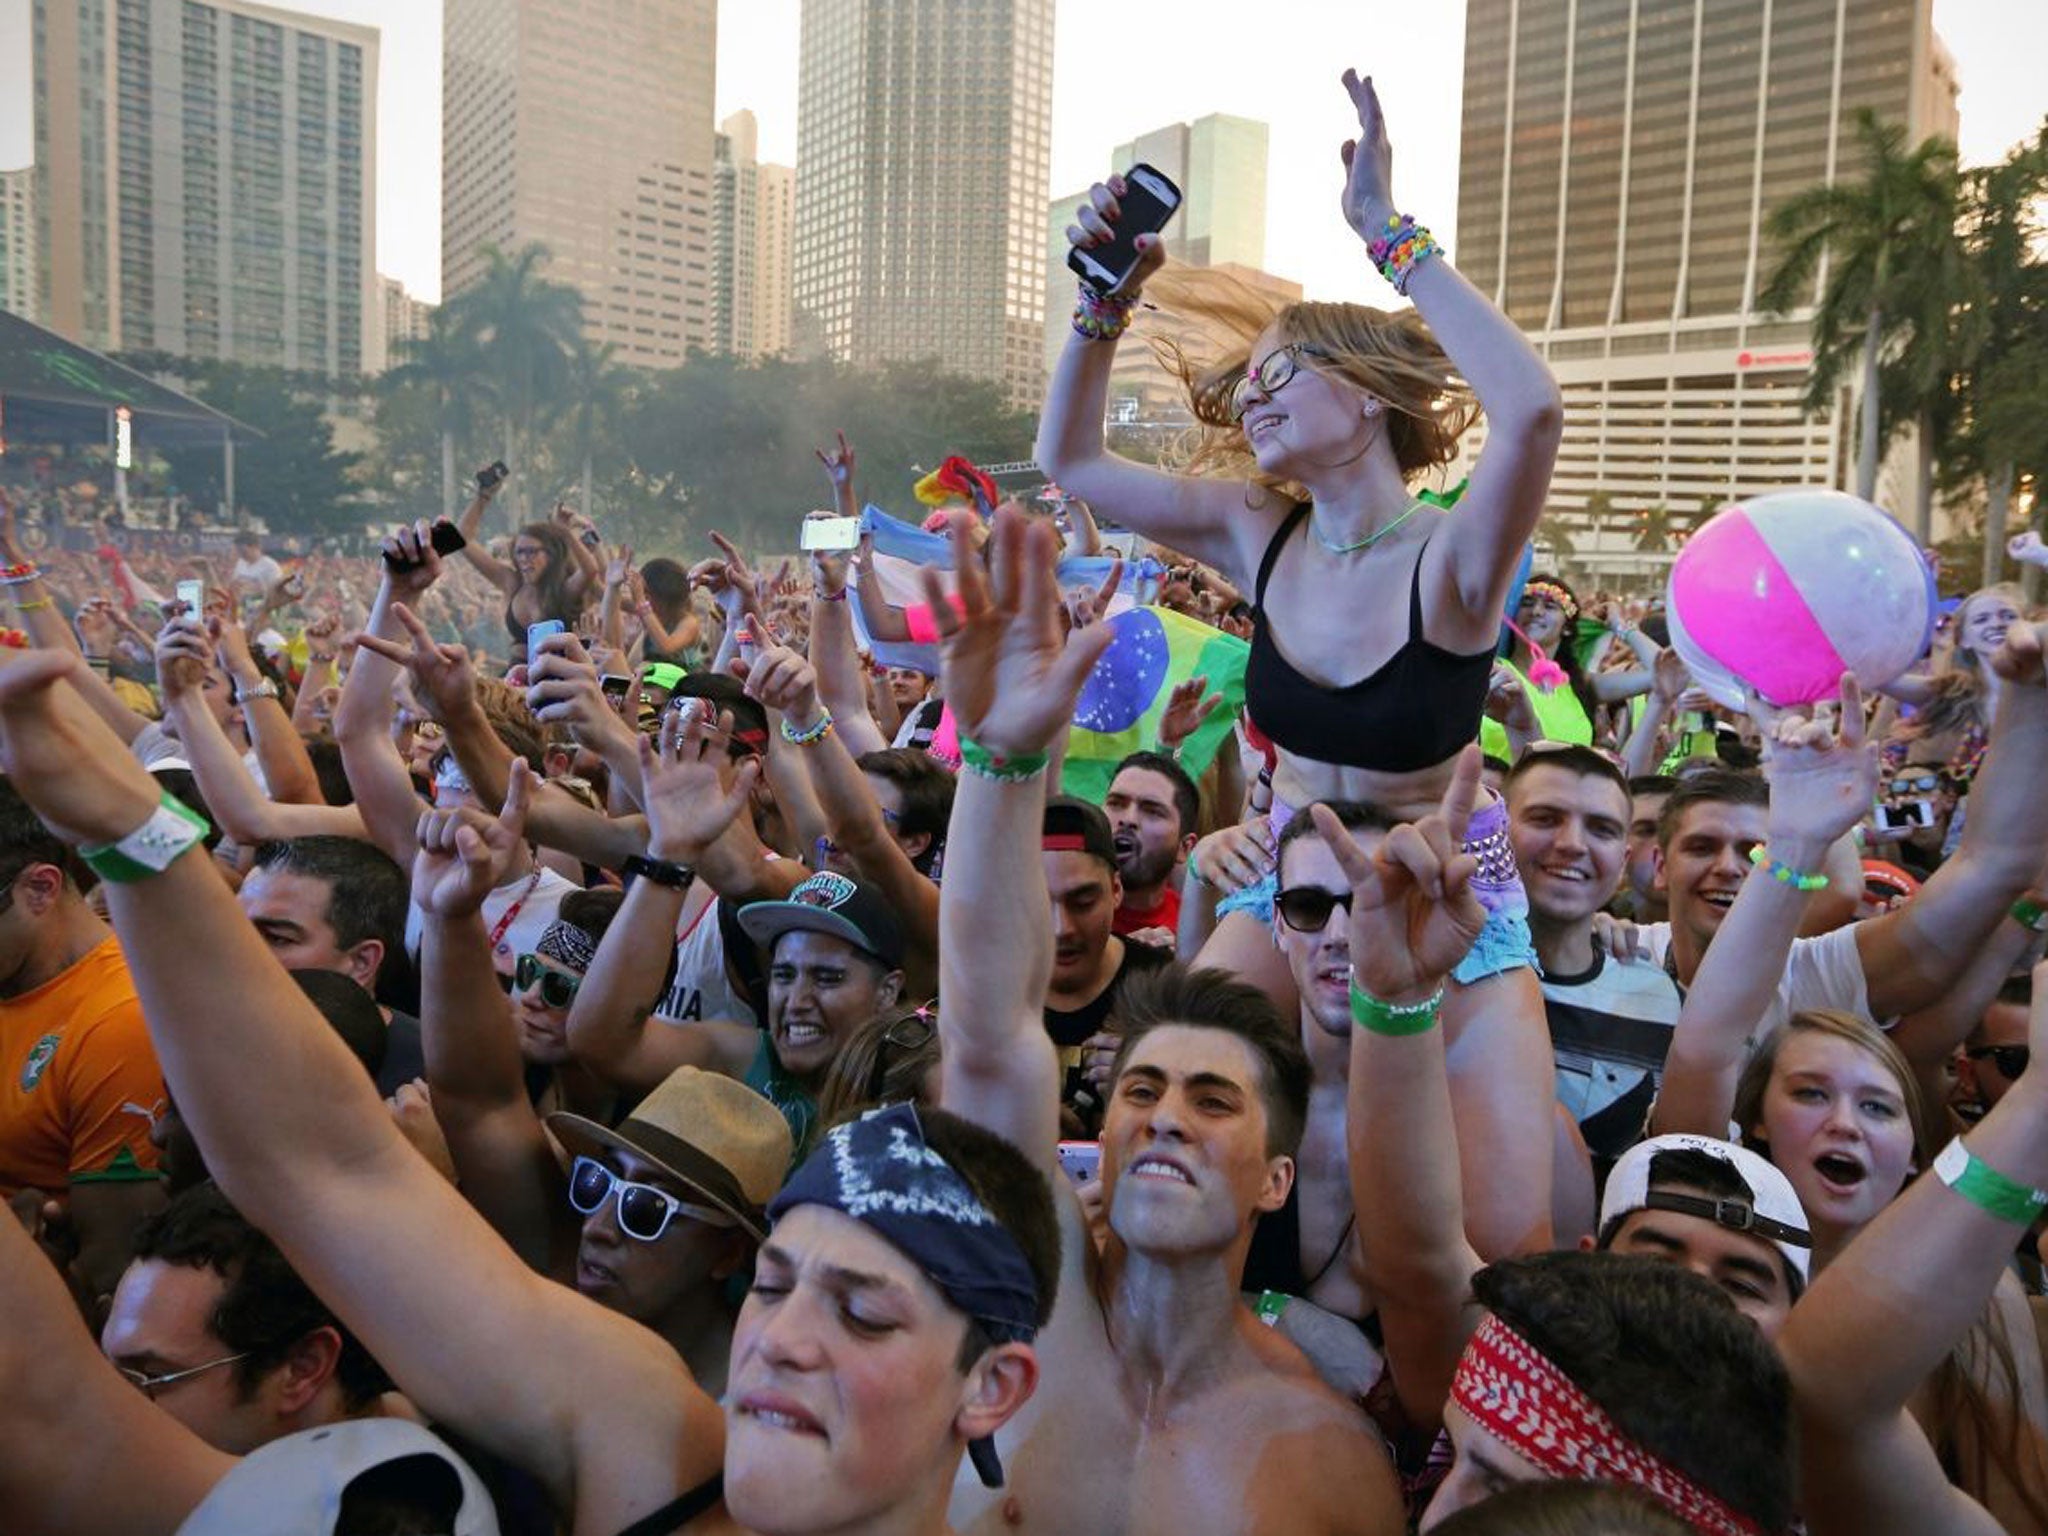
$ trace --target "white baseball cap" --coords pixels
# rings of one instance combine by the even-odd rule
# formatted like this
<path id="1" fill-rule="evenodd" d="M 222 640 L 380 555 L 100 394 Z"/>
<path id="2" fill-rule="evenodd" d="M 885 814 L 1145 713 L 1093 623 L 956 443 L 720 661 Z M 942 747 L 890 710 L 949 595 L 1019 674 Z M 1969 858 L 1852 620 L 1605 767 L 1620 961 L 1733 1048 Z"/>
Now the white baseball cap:
<path id="1" fill-rule="evenodd" d="M 443 1440 L 413 1422 L 394 1418 L 370 1418 L 342 1422 L 292 1434 L 262 1446 L 236 1463 L 178 1529 L 177 1536 L 333 1536 L 344 1496 L 363 1475 L 385 1469 L 396 1491 L 447 1512 L 443 1529 L 455 1536 L 499 1536 L 495 1505 L 476 1474 Z"/>
<path id="2" fill-rule="evenodd" d="M 1752 1233 L 1776 1244 L 1803 1283 L 1808 1279 L 1812 1241 L 1810 1225 L 1796 1193 L 1784 1174 L 1762 1157 L 1734 1143 L 1692 1134 L 1670 1134 L 1641 1141 L 1620 1158 L 1609 1176 L 1601 1206 L 1599 1227 L 1604 1231 L 1615 1219 L 1641 1209 L 1657 1209 L 1703 1217 L 1731 1230 Z M 1652 1163 L 1660 1153 L 1696 1151 L 1732 1168 L 1750 1193 L 1749 1201 L 1650 1189 Z"/>

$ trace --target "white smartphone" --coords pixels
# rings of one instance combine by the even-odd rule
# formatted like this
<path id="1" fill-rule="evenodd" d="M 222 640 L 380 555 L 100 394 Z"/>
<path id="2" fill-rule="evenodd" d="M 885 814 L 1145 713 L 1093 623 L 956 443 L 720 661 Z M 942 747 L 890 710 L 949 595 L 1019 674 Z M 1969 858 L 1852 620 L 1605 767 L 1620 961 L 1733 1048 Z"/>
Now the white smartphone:
<path id="1" fill-rule="evenodd" d="M 1064 1140 L 1058 1143 L 1057 1154 L 1060 1167 L 1076 1185 L 1086 1184 L 1099 1176 L 1101 1150 L 1099 1141 L 1074 1141 Z"/>
<path id="2" fill-rule="evenodd" d="M 185 579 L 177 582 L 175 590 L 176 600 L 183 605 L 183 616 L 194 619 L 201 618 L 204 607 L 204 582 L 196 579 Z"/>
<path id="3" fill-rule="evenodd" d="M 800 545 L 802 552 L 851 550 L 859 545 L 861 531 L 860 519 L 856 517 L 808 517 L 802 526 Z"/>

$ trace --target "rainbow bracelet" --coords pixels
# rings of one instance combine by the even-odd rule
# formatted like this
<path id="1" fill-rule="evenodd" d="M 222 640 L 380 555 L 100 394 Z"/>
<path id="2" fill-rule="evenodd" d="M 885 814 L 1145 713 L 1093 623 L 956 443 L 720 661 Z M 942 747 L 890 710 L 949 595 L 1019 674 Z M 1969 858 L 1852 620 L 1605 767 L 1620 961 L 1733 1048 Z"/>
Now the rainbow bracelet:
<path id="1" fill-rule="evenodd" d="M 1381 234 L 1368 242 L 1368 256 L 1399 295 L 1406 296 L 1413 273 L 1428 260 L 1443 254 L 1442 248 L 1427 228 L 1418 225 L 1410 214 L 1389 215 Z"/>
<path id="2" fill-rule="evenodd" d="M 1756 845 L 1750 850 L 1749 859 L 1752 865 L 1765 870 L 1772 879 L 1802 892 L 1812 892 L 1824 889 L 1829 885 L 1829 877 L 1824 873 L 1810 873 L 1798 871 L 1788 864 L 1770 858 L 1765 845 Z"/>

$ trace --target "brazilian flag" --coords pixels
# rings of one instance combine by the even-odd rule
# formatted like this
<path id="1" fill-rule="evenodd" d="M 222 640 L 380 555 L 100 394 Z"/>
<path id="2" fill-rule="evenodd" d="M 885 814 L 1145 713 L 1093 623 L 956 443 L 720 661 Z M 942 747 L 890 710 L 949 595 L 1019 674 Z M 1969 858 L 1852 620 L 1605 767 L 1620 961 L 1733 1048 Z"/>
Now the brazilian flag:
<path id="1" fill-rule="evenodd" d="M 1065 792 L 1098 803 L 1105 798 L 1116 764 L 1133 751 L 1155 747 L 1159 722 L 1174 687 L 1197 675 L 1207 678 L 1206 692 L 1221 694 L 1222 702 L 1183 744 L 1178 759 L 1191 777 L 1199 780 L 1231 734 L 1235 717 L 1243 704 L 1248 642 L 1161 606 L 1139 606 L 1113 615 L 1108 622 L 1115 636 L 1082 689 L 1069 739 L 1061 786 Z"/>

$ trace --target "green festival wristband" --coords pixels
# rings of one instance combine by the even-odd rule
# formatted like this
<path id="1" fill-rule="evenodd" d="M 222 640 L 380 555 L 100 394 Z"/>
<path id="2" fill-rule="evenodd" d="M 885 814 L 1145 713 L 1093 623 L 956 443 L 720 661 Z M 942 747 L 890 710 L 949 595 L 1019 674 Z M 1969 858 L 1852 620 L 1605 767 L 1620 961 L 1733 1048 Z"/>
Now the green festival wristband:
<path id="1" fill-rule="evenodd" d="M 1425 1033 L 1437 1026 L 1443 994 L 1442 988 L 1423 1002 L 1407 1005 L 1392 1005 L 1377 999 L 1359 987 L 1354 976 L 1349 983 L 1349 1000 L 1352 1019 L 1359 1026 L 1374 1034 L 1392 1037 L 1410 1036 Z"/>
<path id="2" fill-rule="evenodd" d="M 132 883 L 164 872 L 174 860 L 191 847 L 202 842 L 212 828 L 205 818 L 164 790 L 156 812 L 136 830 L 115 843 L 78 849 L 82 860 L 103 879 L 116 883 Z"/>
<path id="3" fill-rule="evenodd" d="M 2031 1225 L 2048 1204 L 2048 1194 L 2013 1180 L 1971 1154 L 1960 1138 L 1953 1139 L 1932 1164 L 1934 1173 L 1952 1190 L 1997 1219 L 2025 1226 Z"/>
<path id="4" fill-rule="evenodd" d="M 958 738 L 963 768 L 979 777 L 1005 783 L 1022 783 L 1038 777 L 1046 771 L 1051 757 L 1045 753 L 1021 754 L 1009 757 L 998 756 L 971 740 L 963 733 Z"/>

